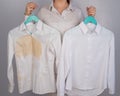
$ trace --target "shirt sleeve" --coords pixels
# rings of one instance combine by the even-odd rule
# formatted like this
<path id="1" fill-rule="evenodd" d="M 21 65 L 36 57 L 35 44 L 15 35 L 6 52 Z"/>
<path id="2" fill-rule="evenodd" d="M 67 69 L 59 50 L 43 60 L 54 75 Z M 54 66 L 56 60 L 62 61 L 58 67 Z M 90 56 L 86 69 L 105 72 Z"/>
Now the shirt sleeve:
<path id="1" fill-rule="evenodd" d="M 12 93 L 14 89 L 14 77 L 13 70 L 12 61 L 14 53 L 13 40 L 13 39 L 10 33 L 8 35 L 8 65 L 7 74 L 9 82 L 9 92 Z"/>
<path id="2" fill-rule="evenodd" d="M 64 96 L 66 87 L 66 82 L 65 82 L 67 79 L 68 75 L 70 72 L 69 58 L 68 54 L 69 56 L 69 47 L 66 36 L 63 38 L 63 44 L 62 45 L 60 59 L 60 63 L 58 67 L 57 82 L 57 96 Z"/>
<path id="3" fill-rule="evenodd" d="M 114 94 L 115 92 L 115 50 L 114 39 L 114 35 L 112 35 L 112 38 L 110 44 L 109 58 L 109 63 L 108 76 L 108 82 L 109 94 Z"/>

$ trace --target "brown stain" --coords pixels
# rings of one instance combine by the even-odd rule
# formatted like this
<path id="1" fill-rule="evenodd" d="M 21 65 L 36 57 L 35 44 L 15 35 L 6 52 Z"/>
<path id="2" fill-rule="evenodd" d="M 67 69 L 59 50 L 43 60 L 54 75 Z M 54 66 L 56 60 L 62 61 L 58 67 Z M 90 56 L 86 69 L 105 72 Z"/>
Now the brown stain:
<path id="1" fill-rule="evenodd" d="M 30 35 L 26 35 L 26 36 L 21 37 L 16 41 L 15 52 L 15 53 L 17 57 L 21 57 L 31 55 L 36 56 L 34 57 L 39 58 L 41 54 L 42 50 L 42 47 L 40 42 L 36 39 Z"/>
<path id="2" fill-rule="evenodd" d="M 18 79 L 19 81 L 23 80 L 23 78 L 25 77 L 21 76 L 20 72 L 18 75 Z"/>

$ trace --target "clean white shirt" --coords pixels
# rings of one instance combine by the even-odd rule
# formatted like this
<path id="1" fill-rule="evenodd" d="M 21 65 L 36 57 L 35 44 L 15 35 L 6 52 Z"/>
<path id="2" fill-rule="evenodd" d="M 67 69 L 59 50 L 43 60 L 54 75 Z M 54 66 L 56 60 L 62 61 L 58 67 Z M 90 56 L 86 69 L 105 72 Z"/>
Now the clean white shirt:
<path id="1" fill-rule="evenodd" d="M 115 90 L 115 73 L 114 50 L 114 34 L 109 30 L 105 28 L 99 24 L 98 23 L 96 27 L 94 24 L 88 23 L 86 26 L 83 21 L 82 23 L 66 32 L 64 36 L 63 41 L 61 56 L 58 73 L 57 82 L 58 92 L 58 96 L 64 96 L 64 90 L 68 91 L 67 92 L 67 94 L 76 94 L 79 96 L 95 96 L 101 94 L 105 88 L 109 87 L 109 92 L 110 94 L 114 94 Z M 84 95 L 84 94 L 88 94 L 89 95 Z"/>
<path id="2" fill-rule="evenodd" d="M 45 7 L 41 8 L 40 12 L 38 13 L 38 17 L 45 23 L 50 26 L 58 30 L 61 34 L 62 37 L 66 31 L 74 27 L 80 23 L 83 19 L 83 15 L 80 9 L 72 6 L 73 5 L 69 4 L 68 8 L 63 11 L 61 15 L 55 8 L 53 4 L 53 1 L 50 6 Z"/>
<path id="3" fill-rule="evenodd" d="M 26 25 L 25 26 L 23 22 L 20 26 L 13 29 L 9 32 L 8 37 L 8 73 L 9 87 L 9 91 L 12 92 L 13 92 L 14 88 L 14 74 L 12 62 L 14 55 L 15 55 L 17 71 L 18 83 L 18 88 L 20 93 L 23 93 L 32 89 L 33 93 L 40 94 L 51 93 L 56 92 L 56 85 L 55 78 L 56 70 L 54 69 L 57 69 L 59 56 L 60 52 L 61 45 L 61 41 L 59 32 L 45 24 L 40 21 L 36 24 L 30 23 Z"/>

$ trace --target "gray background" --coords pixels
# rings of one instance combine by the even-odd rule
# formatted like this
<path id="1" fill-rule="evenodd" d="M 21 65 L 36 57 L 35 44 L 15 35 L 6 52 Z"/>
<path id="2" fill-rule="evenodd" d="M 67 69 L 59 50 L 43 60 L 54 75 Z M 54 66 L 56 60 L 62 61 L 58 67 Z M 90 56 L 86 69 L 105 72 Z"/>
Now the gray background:
<path id="1" fill-rule="evenodd" d="M 15 84 L 16 84 L 14 92 L 11 95 L 8 91 L 8 87 L 7 72 L 7 35 L 9 31 L 19 25 L 24 19 L 24 11 L 26 2 L 30 1 L 28 0 L 0 0 L 0 96 L 40 96 L 41 95 L 36 95 L 31 92 L 26 92 L 25 94 L 21 95 L 18 92 L 16 79 L 15 80 Z M 97 12 L 96 19 L 97 19 L 99 23 L 103 25 L 109 29 L 114 32 L 115 36 L 115 43 L 116 59 L 116 91 L 114 96 L 120 96 L 120 69 L 119 71 L 120 65 L 120 47 L 119 43 L 120 39 L 120 10 L 119 12 L 120 6 L 120 0 L 83 0 L 72 0 L 74 5 L 80 7 L 83 11 L 84 14 L 86 14 L 85 11 L 85 6 L 92 5 L 93 5 L 97 8 Z M 38 3 L 39 7 L 39 8 L 50 3 L 51 0 L 33 0 L 33 1 Z M 99 96 L 112 96 L 108 94 L 108 90 L 106 90 Z M 34 12 L 37 13 L 38 9 Z M 15 68 L 15 62 L 14 65 L 14 70 Z M 15 73 L 15 78 L 16 78 L 16 74 Z M 15 69 L 14 72 L 16 71 Z"/>

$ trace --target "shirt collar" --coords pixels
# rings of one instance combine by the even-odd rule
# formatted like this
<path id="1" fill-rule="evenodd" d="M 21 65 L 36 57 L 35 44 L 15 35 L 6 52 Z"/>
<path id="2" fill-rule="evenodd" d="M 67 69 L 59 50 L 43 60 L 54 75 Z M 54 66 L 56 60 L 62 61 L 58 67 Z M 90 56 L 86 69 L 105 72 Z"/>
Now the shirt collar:
<path id="1" fill-rule="evenodd" d="M 36 29 L 39 31 L 43 30 L 42 29 L 42 25 L 43 25 L 42 21 L 39 20 L 36 24 Z M 25 24 L 24 23 L 24 22 L 20 25 L 19 29 L 20 31 L 24 31 L 28 29 L 27 28 Z"/>
<path id="2" fill-rule="evenodd" d="M 85 22 L 81 22 L 79 25 L 81 29 L 84 34 L 88 33 L 90 30 L 87 26 L 87 25 L 83 23 Z M 94 32 L 97 34 L 99 34 L 101 30 L 101 28 L 102 28 L 100 24 L 95 25 L 95 28 L 93 29 L 93 33 Z"/>
<path id="3" fill-rule="evenodd" d="M 54 11 L 55 9 L 54 5 L 53 4 L 53 0 L 49 7 L 50 12 L 51 11 Z M 72 5 L 70 4 L 72 3 L 70 3 L 67 9 L 68 10 L 73 11 L 74 9 Z"/>

